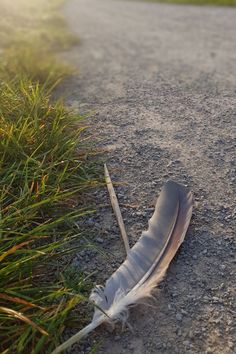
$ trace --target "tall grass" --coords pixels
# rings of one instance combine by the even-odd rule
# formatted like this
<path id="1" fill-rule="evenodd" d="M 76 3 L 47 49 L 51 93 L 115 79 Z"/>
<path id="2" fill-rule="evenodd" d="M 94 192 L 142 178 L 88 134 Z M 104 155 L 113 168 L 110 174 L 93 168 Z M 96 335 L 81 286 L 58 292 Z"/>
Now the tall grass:
<path id="1" fill-rule="evenodd" d="M 55 50 L 65 48 L 77 40 L 70 35 L 61 19 L 57 14 L 58 3 L 42 0 L 36 0 L 31 3 L 25 0 L 19 0 L 12 3 L 5 0 L 0 0 L 0 12 L 8 20 L 0 25 L 0 41 L 3 51 L 0 69 L 0 350 L 5 353 L 49 353 L 57 343 L 65 325 L 65 320 L 73 307 L 83 301 L 86 288 L 83 277 L 76 277 L 76 285 L 71 286 L 71 282 L 67 280 L 67 271 L 62 277 L 58 266 L 60 257 L 68 254 L 71 250 L 71 242 L 80 236 L 80 232 L 73 226 L 80 216 L 91 212 L 80 204 L 80 197 L 82 192 L 96 185 L 93 166 L 88 164 L 83 153 L 83 127 L 82 118 L 67 111 L 61 101 L 51 101 L 52 89 L 68 71 L 67 67 L 56 60 L 54 54 Z"/>

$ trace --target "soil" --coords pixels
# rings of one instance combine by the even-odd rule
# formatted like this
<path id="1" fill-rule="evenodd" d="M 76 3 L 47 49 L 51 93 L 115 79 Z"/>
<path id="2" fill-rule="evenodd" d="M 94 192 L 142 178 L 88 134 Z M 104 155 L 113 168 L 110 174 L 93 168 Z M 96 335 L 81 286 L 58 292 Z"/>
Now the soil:
<path id="1" fill-rule="evenodd" d="M 235 245 L 234 240 L 236 213 L 235 205 L 236 165 L 235 157 L 236 145 L 236 40 L 236 8 L 183 6 L 143 2 L 113 0 L 70 0 L 64 9 L 64 13 L 72 30 L 80 36 L 81 43 L 63 56 L 80 70 L 80 75 L 69 80 L 63 88 L 67 96 L 67 104 L 74 109 L 91 114 L 92 132 L 96 138 L 98 147 L 102 149 L 113 180 L 117 182 L 116 189 L 130 240 L 133 245 L 147 227 L 147 222 L 152 214 L 154 204 L 163 183 L 169 179 L 185 184 L 193 191 L 195 198 L 194 214 L 185 240 L 162 282 L 155 293 L 154 307 L 139 306 L 131 310 L 129 320 L 134 332 L 127 328 L 123 333 L 119 327 L 114 333 L 102 326 L 80 343 L 73 346 L 68 353 L 88 353 L 98 343 L 96 353 L 110 354 L 199 353 L 229 354 L 236 353 L 235 332 Z M 96 236 L 94 240 L 100 250 L 108 252 L 105 256 L 95 249 L 80 251 L 71 262 L 81 267 L 88 273 L 96 271 L 92 278 L 95 283 L 104 283 L 125 257 L 116 222 L 111 210 L 105 188 L 95 192 L 93 196 L 98 204 L 104 204 L 95 215 L 85 219 L 84 223 Z"/>

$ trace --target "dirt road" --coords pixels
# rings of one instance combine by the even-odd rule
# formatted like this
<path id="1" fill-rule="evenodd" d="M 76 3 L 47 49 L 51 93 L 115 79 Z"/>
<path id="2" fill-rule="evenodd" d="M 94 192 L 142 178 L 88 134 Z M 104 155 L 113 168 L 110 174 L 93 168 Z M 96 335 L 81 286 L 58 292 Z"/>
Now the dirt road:
<path id="1" fill-rule="evenodd" d="M 104 329 L 98 330 L 79 346 L 75 346 L 71 353 L 88 353 L 94 342 L 102 340 L 97 352 L 106 354 L 197 353 L 229 354 L 236 352 L 235 341 L 234 305 L 235 299 L 234 276 L 235 267 L 233 238 L 236 218 L 235 204 L 236 100 L 236 8 L 180 6 L 143 2 L 112 0 L 71 0 L 65 8 L 65 13 L 72 30 L 80 36 L 81 44 L 65 55 L 80 71 L 80 76 L 67 83 L 68 104 L 83 111 L 96 111 L 92 129 L 100 139 L 98 144 L 107 151 L 106 158 L 114 179 L 127 182 L 116 187 L 130 238 L 133 243 L 147 226 L 147 221 L 152 213 L 153 202 L 164 182 L 170 178 L 188 185 L 195 194 L 196 203 L 193 219 L 185 241 L 156 294 L 155 308 L 141 307 L 131 311 L 130 322 L 133 327 L 133 334 L 128 330 L 123 333 L 110 334 Z M 102 283 L 122 261 L 124 254 L 120 244 L 119 233 L 109 208 L 104 208 L 95 218 L 90 220 L 90 227 L 98 233 L 97 243 L 115 255 L 109 263 L 97 254 L 78 254 L 77 260 L 88 270 L 99 269 L 95 280 Z M 130 208 L 123 204 L 136 204 L 138 208 Z"/>

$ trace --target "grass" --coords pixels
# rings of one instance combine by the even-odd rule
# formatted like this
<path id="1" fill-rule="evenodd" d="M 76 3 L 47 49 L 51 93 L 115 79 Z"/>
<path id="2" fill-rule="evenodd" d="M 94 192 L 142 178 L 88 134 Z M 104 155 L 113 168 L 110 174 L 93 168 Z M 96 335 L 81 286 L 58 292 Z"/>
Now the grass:
<path id="1" fill-rule="evenodd" d="M 83 274 L 72 277 L 75 270 L 68 268 L 60 272 L 59 260 L 71 251 L 75 240 L 82 237 L 81 233 L 74 224 L 79 218 L 91 212 L 87 207 L 79 207 L 82 193 L 86 190 L 98 184 L 94 179 L 94 167 L 87 163 L 84 151 L 85 140 L 83 133 L 85 128 L 82 118 L 67 111 L 61 101 L 51 101 L 52 90 L 71 69 L 57 61 L 54 54 L 58 49 L 65 49 L 78 41 L 70 33 L 58 12 L 59 1 L 35 0 L 31 2 L 24 0 L 13 1 L 0 0 L 0 47 L 2 48 L 0 70 L 0 295 L 0 349 L 2 353 L 50 353 L 58 343 L 71 309 L 83 301 L 88 289 Z M 82 315 L 78 314 L 78 321 L 83 321 Z"/>
<path id="2" fill-rule="evenodd" d="M 170 3 L 185 4 L 200 5 L 227 6 L 236 6 L 236 0 L 145 0 L 148 1 L 153 2 Z"/>
<path id="3" fill-rule="evenodd" d="M 58 0 L 41 1 L 37 0 L 30 2 L 26 0 L 19 0 L 11 2 L 7 0 L 0 0 L 1 19 L 0 26 L 0 47 L 4 48 L 4 55 L 2 67 L 9 77 L 26 77 L 31 80 L 43 83 L 47 82 L 47 86 L 62 78 L 70 72 L 70 68 L 56 60 L 54 54 L 58 50 L 63 50 L 78 42 L 78 38 L 70 33 L 63 19 L 57 9 L 61 2 Z"/>

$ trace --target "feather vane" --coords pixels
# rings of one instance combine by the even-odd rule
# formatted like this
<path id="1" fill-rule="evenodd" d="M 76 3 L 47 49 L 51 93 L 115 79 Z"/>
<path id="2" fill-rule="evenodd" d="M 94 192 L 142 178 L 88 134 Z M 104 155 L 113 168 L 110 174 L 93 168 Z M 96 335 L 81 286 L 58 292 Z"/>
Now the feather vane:
<path id="1" fill-rule="evenodd" d="M 105 287 L 97 286 L 92 292 L 90 298 L 96 305 L 92 322 L 86 327 L 56 349 L 52 354 L 57 354 L 87 334 L 102 323 L 107 322 L 113 323 L 120 321 L 124 323 L 127 319 L 128 315 L 129 306 L 137 304 L 141 300 L 146 297 L 151 296 L 152 291 L 163 278 L 170 263 L 184 239 L 192 215 L 193 201 L 192 193 L 185 187 L 173 181 L 168 181 L 164 186 L 158 199 L 153 216 L 149 221 L 149 225 L 148 230 L 143 232 L 140 238 L 129 252 L 126 259 L 116 271 L 111 276 L 106 282 Z"/>

